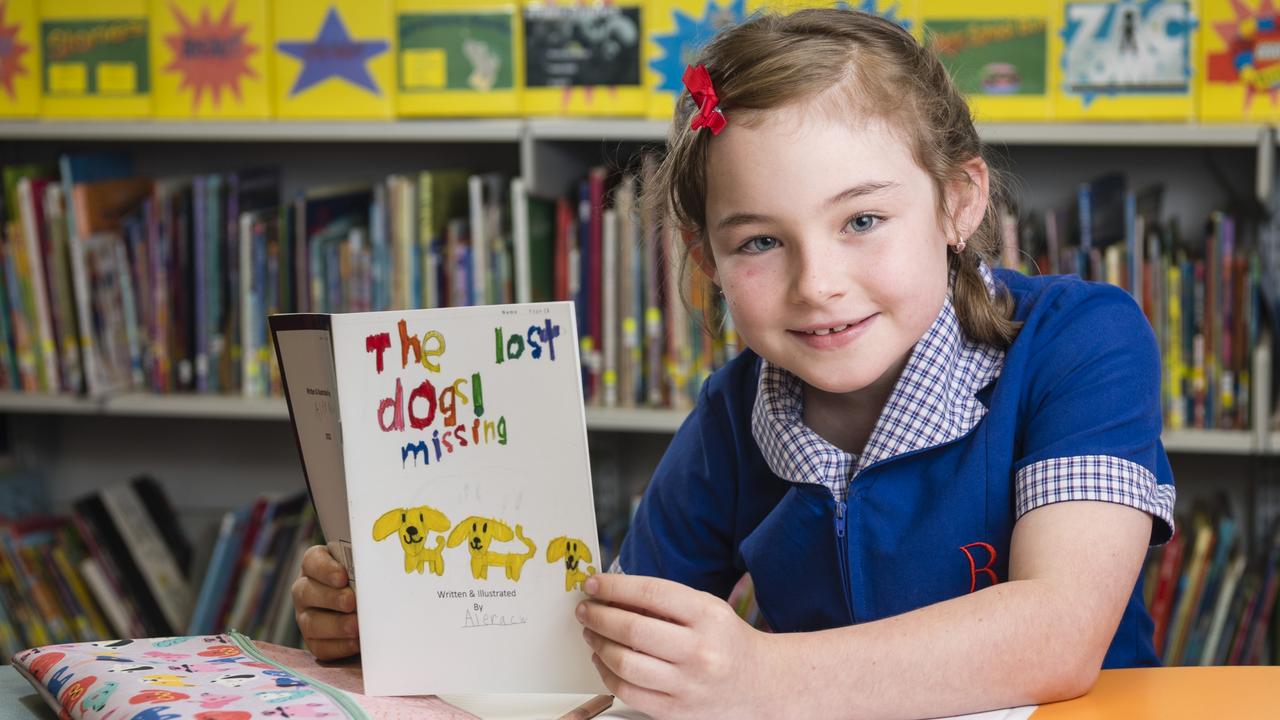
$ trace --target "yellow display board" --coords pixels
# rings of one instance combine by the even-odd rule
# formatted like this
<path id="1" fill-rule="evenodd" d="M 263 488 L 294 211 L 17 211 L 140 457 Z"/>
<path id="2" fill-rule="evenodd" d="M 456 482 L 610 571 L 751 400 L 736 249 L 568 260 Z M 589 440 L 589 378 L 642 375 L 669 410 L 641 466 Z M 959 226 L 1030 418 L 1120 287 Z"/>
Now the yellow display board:
<path id="1" fill-rule="evenodd" d="M 645 53 L 645 77 L 649 95 L 648 116 L 655 119 L 670 120 L 673 114 L 676 99 L 684 89 L 682 78 L 686 67 L 695 60 L 699 50 L 720 31 L 741 22 L 762 3 L 757 0 L 749 4 L 746 0 L 652 0 L 647 7 L 649 14 L 646 32 Z"/>
<path id="2" fill-rule="evenodd" d="M 1045 120 L 1052 116 L 1053 91 L 1058 75 L 1058 66 L 1050 57 L 1050 42 L 1058 30 L 1056 22 L 1058 3 L 1050 0 L 989 0 L 979 3 L 963 0 L 923 0 L 921 11 L 922 38 L 946 65 L 959 89 L 965 94 L 977 119 L 983 121 L 1012 121 Z"/>
<path id="3" fill-rule="evenodd" d="M 42 0 L 39 4 L 41 116 L 55 118 L 129 118 L 150 116 L 152 110 L 151 63 L 149 51 L 148 5 L 146 0 Z"/>
<path id="4" fill-rule="evenodd" d="M 1054 95 L 1054 113 L 1059 120 L 1187 120 L 1195 117 L 1196 75 L 1199 62 L 1197 20 L 1198 3 L 1190 0 L 1097 0 L 1080 2 L 1067 0 L 1061 6 L 1061 32 L 1054 36 L 1056 48 L 1051 48 L 1051 55 L 1060 61 L 1061 77 Z"/>
<path id="5" fill-rule="evenodd" d="M 389 118 L 393 115 L 395 90 L 393 14 L 390 0 L 272 0 L 274 36 L 272 47 L 273 100 L 278 117 L 285 119 L 372 119 Z"/>
<path id="6" fill-rule="evenodd" d="M 521 113 L 521 90 L 524 84 L 523 26 L 519 3 L 512 0 L 397 0 L 395 23 L 397 54 L 396 108 L 401 116 L 513 116 Z"/>
<path id="7" fill-rule="evenodd" d="M 525 115 L 642 116 L 648 109 L 648 95 L 642 71 L 642 60 L 647 4 L 636 0 L 590 0 L 530 0 L 524 5 L 525 85 L 523 105 Z"/>
<path id="8" fill-rule="evenodd" d="M 1280 118 L 1280 55 L 1273 50 L 1280 45 L 1280 20 L 1275 3 L 1270 0 L 1203 0 L 1200 30 L 1202 59 L 1198 76 L 1200 99 L 1199 117 L 1203 121 L 1274 121 Z"/>
<path id="9" fill-rule="evenodd" d="M 151 0 L 151 56 L 154 60 L 152 73 L 156 117 L 172 119 L 262 119 L 271 116 L 268 62 L 270 37 L 267 0 Z"/>
<path id="10" fill-rule="evenodd" d="M 40 89 L 40 48 L 35 0 L 0 0 L 0 117 L 30 117 L 36 115 L 39 107 Z"/>

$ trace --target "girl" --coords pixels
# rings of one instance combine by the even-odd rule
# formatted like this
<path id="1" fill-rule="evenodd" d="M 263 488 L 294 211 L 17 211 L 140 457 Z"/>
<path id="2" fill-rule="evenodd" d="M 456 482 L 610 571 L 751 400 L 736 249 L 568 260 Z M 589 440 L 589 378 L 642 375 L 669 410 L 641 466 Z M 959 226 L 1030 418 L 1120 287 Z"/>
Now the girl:
<path id="1" fill-rule="evenodd" d="M 1152 331 L 1137 306 L 1119 289 L 1064 277 L 1030 278 L 986 266 L 997 245 L 990 172 L 966 104 L 937 58 L 894 24 L 858 12 L 807 9 L 785 17 L 761 16 L 718 35 L 685 76 L 691 93 L 682 98 L 650 201 L 670 205 L 691 259 L 722 296 L 747 349 L 706 382 L 696 408 L 676 434 L 646 492 L 614 570 L 588 580 L 578 615 L 604 683 L 627 704 L 660 717 L 808 717 L 937 716 L 1064 699 L 1087 692 L 1101 667 L 1155 665 L 1151 623 L 1143 605 L 1138 573 L 1148 544 L 1166 541 L 1172 532 L 1173 478 L 1160 441 L 1159 362 Z M 352 599 L 336 563 L 314 547 L 294 592 L 305 637 L 316 654 L 349 653 Z M 722 599 L 745 572 L 753 577 L 760 609 L 775 633 L 758 632 L 737 617 Z"/>

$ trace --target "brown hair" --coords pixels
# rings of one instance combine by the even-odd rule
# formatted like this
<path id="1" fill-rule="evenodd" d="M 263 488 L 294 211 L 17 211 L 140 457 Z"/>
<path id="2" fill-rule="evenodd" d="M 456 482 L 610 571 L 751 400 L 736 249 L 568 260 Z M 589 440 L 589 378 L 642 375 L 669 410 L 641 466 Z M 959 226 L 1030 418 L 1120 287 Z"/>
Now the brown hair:
<path id="1" fill-rule="evenodd" d="M 945 191 L 947 184 L 970 179 L 963 166 L 983 153 L 968 105 L 938 57 L 893 22 L 857 11 L 833 9 L 805 9 L 786 15 L 762 14 L 719 34 L 702 50 L 695 64 L 705 64 L 728 122 L 750 122 L 753 114 L 815 97 L 842 84 L 847 91 L 839 96 L 862 117 L 879 117 L 904 134 L 916 162 L 933 178 L 939 218 L 949 217 Z M 644 198 L 652 217 L 673 217 L 675 225 L 697 236 L 701 251 L 710 254 L 705 228 L 707 144 L 713 141 L 710 130 L 691 131 L 690 120 L 697 107 L 686 91 L 679 96 L 666 153 Z M 979 260 L 993 260 L 999 247 L 998 199 L 1002 196 L 1002 181 L 993 168 L 987 212 L 962 253 L 949 255 L 949 265 L 955 277 L 952 296 L 960 325 L 971 339 L 1006 348 L 1016 335 L 1021 324 L 1012 320 L 1013 301 L 1003 287 L 993 297 L 979 272 Z M 691 246 L 685 248 L 682 277 L 687 267 Z"/>

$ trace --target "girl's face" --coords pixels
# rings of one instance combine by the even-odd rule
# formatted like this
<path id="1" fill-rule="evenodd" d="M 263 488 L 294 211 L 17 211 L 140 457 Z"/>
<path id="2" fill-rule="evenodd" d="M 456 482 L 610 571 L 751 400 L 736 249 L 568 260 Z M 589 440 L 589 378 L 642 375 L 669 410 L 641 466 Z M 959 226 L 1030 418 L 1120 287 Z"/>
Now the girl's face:
<path id="1" fill-rule="evenodd" d="M 746 345 L 815 388 L 830 393 L 851 393 L 882 381 L 892 384 L 904 366 L 912 349 L 938 315 L 947 290 L 948 240 L 937 215 L 933 181 L 914 161 L 905 142 L 880 121 L 852 122 L 810 105 L 798 105 L 767 112 L 748 125 L 732 122 L 709 144 L 706 223 L 715 266 L 703 265 L 722 288 L 736 328 Z"/>

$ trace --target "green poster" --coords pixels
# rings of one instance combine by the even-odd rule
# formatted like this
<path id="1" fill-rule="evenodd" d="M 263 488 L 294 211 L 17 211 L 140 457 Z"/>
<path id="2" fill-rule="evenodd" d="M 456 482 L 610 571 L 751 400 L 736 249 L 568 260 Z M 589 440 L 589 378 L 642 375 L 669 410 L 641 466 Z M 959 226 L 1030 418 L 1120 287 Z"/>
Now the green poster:
<path id="1" fill-rule="evenodd" d="M 968 95 L 1000 95 L 1005 96 L 1044 95 L 1047 91 L 1046 75 L 1047 57 L 1047 27 L 1043 18 L 1006 18 L 995 19 L 926 20 L 926 40 L 944 62 L 962 92 Z"/>
<path id="2" fill-rule="evenodd" d="M 127 97 L 149 93 L 150 74 L 148 50 L 148 21 L 144 18 L 61 21 L 45 21 L 40 24 L 43 53 L 42 86 L 45 94 L 51 96 L 112 96 Z"/>
<path id="3" fill-rule="evenodd" d="M 513 89 L 513 55 L 512 14 L 503 12 L 481 13 L 404 14 L 398 17 L 398 34 L 400 54 L 399 90 L 404 93 L 446 91 L 464 91 L 483 92 Z"/>

